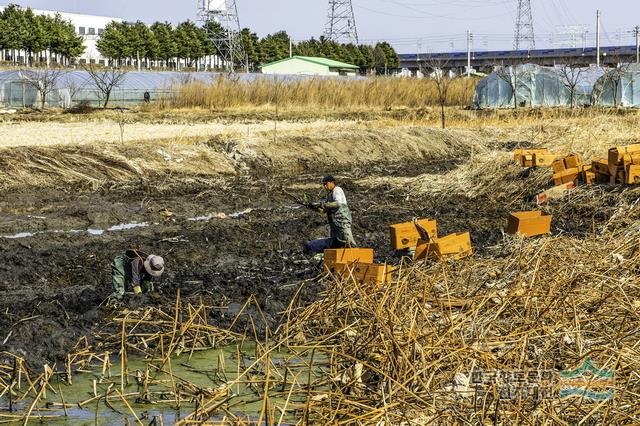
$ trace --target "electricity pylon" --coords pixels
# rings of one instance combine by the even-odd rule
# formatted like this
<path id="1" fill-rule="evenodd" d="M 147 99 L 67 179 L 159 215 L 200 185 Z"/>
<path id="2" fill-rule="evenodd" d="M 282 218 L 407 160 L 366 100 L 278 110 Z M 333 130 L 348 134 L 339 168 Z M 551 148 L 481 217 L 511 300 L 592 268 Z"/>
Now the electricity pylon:
<path id="1" fill-rule="evenodd" d="M 246 54 L 242 40 L 236 2 L 235 0 L 198 0 L 198 17 L 207 31 L 209 40 L 212 42 L 217 56 L 219 56 L 228 71 L 232 71 L 237 67 L 241 69 L 245 69 L 247 65 L 247 59 Z"/>
<path id="2" fill-rule="evenodd" d="M 336 42 L 351 43 L 358 44 L 358 36 L 354 14 L 351 0 L 329 0 L 328 11 L 328 17 L 324 35 L 328 39 Z"/>
<path id="3" fill-rule="evenodd" d="M 522 49 L 531 50 L 535 49 L 535 39 L 531 4 L 531 0 L 518 0 L 518 9 L 517 13 L 514 43 L 514 50 L 518 50 Z"/>

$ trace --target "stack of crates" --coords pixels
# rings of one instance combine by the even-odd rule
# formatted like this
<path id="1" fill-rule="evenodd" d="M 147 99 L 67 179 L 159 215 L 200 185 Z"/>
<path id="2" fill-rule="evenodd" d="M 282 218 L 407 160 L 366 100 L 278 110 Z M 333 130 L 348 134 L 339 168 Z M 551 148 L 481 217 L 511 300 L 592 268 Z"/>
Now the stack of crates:
<path id="1" fill-rule="evenodd" d="M 514 160 L 522 167 L 550 167 L 557 156 L 553 154 L 547 149 L 518 149 L 514 151 Z"/>
<path id="2" fill-rule="evenodd" d="M 591 172 L 591 165 L 582 162 L 581 154 L 573 153 L 564 157 L 556 159 L 552 164 L 553 172 L 554 170 L 553 181 L 556 186 L 574 182 L 579 179 L 586 183 L 588 179 L 592 179 Z"/>
<path id="3" fill-rule="evenodd" d="M 633 144 L 633 145 L 614 147 L 609 150 L 608 155 L 608 160 L 609 182 L 611 185 L 620 184 L 640 184 L 640 144 Z"/>
<path id="4" fill-rule="evenodd" d="M 392 246 L 395 250 L 404 250 L 408 249 L 415 250 L 414 257 L 414 261 L 430 258 L 458 260 L 472 255 L 473 251 L 469 233 L 455 233 L 442 237 L 438 237 L 437 224 L 437 220 L 425 219 L 421 219 L 414 221 L 391 225 L 390 230 Z"/>

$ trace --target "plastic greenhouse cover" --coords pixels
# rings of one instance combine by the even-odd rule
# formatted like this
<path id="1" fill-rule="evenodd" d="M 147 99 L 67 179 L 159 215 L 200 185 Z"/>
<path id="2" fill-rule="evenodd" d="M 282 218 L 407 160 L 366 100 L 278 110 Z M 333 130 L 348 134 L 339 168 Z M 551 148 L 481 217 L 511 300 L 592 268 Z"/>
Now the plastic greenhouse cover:
<path id="1" fill-rule="evenodd" d="M 593 94 L 593 104 L 603 106 L 609 106 L 632 107 L 636 108 L 640 107 L 640 65 L 636 64 L 630 64 L 617 69 L 611 69 L 597 80 Z"/>
<path id="2" fill-rule="evenodd" d="M 118 88 L 122 90 L 133 90 L 138 91 L 167 89 L 176 84 L 193 81 L 212 82 L 221 77 L 233 80 L 249 82 L 262 79 L 268 79 L 272 80 L 277 79 L 281 82 L 307 80 L 319 77 L 315 76 L 289 75 L 269 75 L 253 73 L 240 73 L 236 74 L 201 72 L 149 72 L 127 72 L 122 84 Z M 65 71 L 57 83 L 58 88 L 63 88 L 71 84 L 77 87 L 81 87 L 91 80 L 87 71 Z M 0 83 L 25 81 L 28 71 L 16 70 L 14 71 L 0 71 Z M 332 78 L 347 79 L 355 77 L 321 77 L 319 78 Z"/>
<path id="3" fill-rule="evenodd" d="M 514 67 L 508 67 L 501 71 L 496 71 L 479 82 L 474 97 L 474 106 L 481 108 L 511 108 L 514 103 L 512 89 L 507 79 L 517 79 L 517 104 L 523 106 L 542 107 L 570 106 L 571 102 L 571 92 L 563 82 L 561 74 L 561 68 L 544 67 L 533 64 L 525 64 Z M 604 68 L 581 68 L 577 83 L 576 94 L 576 102 L 583 105 L 589 103 L 594 84 L 604 73 Z"/>

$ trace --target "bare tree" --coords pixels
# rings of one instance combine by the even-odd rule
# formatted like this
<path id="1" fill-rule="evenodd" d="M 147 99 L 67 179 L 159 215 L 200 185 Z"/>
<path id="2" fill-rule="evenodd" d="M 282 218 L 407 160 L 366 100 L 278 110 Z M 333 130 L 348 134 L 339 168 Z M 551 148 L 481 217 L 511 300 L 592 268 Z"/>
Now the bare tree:
<path id="1" fill-rule="evenodd" d="M 82 67 L 88 72 L 90 79 L 95 87 L 97 88 L 99 97 L 103 102 L 103 108 L 106 108 L 110 100 L 111 96 L 113 90 L 121 86 L 125 78 L 127 73 L 126 71 L 112 68 L 102 69 L 98 69 L 91 63 Z"/>
<path id="2" fill-rule="evenodd" d="M 575 60 L 567 59 L 564 64 L 557 68 L 557 71 L 560 77 L 562 84 L 570 91 L 570 105 L 572 109 L 575 108 L 577 99 L 577 88 L 586 70 L 583 66 L 583 64 Z"/>
<path id="3" fill-rule="evenodd" d="M 80 92 L 80 91 L 84 89 L 89 82 L 85 79 L 78 79 L 74 77 L 73 72 L 66 72 L 62 78 L 60 84 L 61 87 L 67 89 L 70 99 L 71 105 Z"/>
<path id="4" fill-rule="evenodd" d="M 622 98 L 624 94 L 623 80 L 630 74 L 628 72 L 631 64 L 627 62 L 622 62 L 622 60 L 617 60 L 617 66 L 607 71 L 605 79 L 610 82 L 614 107 L 618 108 L 623 100 Z M 620 95 L 620 101 L 617 99 Z"/>
<path id="5" fill-rule="evenodd" d="M 496 74 L 500 79 L 508 84 L 511 89 L 513 97 L 513 103 L 514 109 L 517 109 L 519 105 L 518 100 L 518 89 L 523 86 L 525 77 L 531 73 L 525 64 L 515 64 L 511 66 L 501 66 L 496 70 Z"/>
<path id="6" fill-rule="evenodd" d="M 46 97 L 57 88 L 57 83 L 63 73 L 61 70 L 53 70 L 46 68 L 43 69 L 37 69 L 23 70 L 22 73 L 25 84 L 33 88 L 37 91 L 39 96 L 41 109 L 44 110 L 46 106 Z"/>
<path id="7" fill-rule="evenodd" d="M 453 80 L 448 69 L 449 65 L 449 60 L 438 59 L 434 58 L 426 61 L 427 66 L 432 70 L 430 77 L 431 81 L 433 81 L 436 86 L 438 97 L 438 102 L 441 112 L 441 124 L 443 129 L 446 128 L 446 111 L 445 107 L 447 103 L 450 86 Z"/>

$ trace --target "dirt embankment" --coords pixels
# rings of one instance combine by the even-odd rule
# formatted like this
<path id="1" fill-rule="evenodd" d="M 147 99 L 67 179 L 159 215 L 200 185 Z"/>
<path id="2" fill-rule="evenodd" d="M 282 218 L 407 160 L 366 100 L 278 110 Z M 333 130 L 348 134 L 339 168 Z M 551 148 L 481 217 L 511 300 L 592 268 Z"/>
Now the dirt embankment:
<path id="1" fill-rule="evenodd" d="M 192 139 L 181 144 L 173 139 L 139 141 L 125 144 L 97 143 L 78 145 L 14 147 L 1 149 L 0 164 L 0 189 L 40 186 L 57 186 L 61 184 L 77 184 L 93 188 L 116 182 L 153 179 L 156 185 L 182 178 L 212 177 L 260 173 L 286 176 L 304 172 L 315 173 L 347 171 L 364 173 L 367 168 L 378 164 L 403 166 L 410 163 L 439 162 L 445 168 L 462 161 L 472 150 L 472 146 L 481 144 L 472 131 L 445 131 L 412 126 L 368 128 L 356 124 L 337 128 L 329 127 L 323 134 L 313 127 L 301 131 L 281 131 L 276 136 L 270 131 L 253 135 L 221 134 Z"/>

